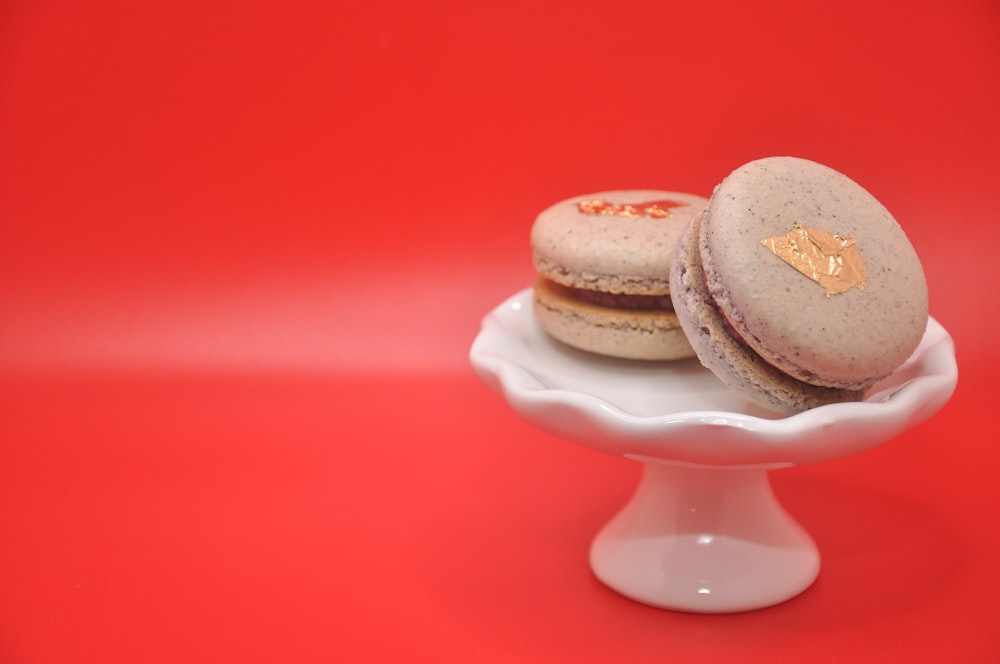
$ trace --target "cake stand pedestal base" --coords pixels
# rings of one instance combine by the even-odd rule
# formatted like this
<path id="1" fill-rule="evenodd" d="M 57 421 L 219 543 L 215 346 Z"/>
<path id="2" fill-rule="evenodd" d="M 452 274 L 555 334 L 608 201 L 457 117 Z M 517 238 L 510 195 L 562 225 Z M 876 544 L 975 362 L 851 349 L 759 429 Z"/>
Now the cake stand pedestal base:
<path id="1" fill-rule="evenodd" d="M 818 549 L 806 531 L 782 508 L 773 494 L 765 469 L 730 469 L 647 462 L 638 488 L 627 506 L 596 536 L 590 551 L 591 567 L 598 578 L 612 589 L 636 601 L 662 608 L 699 613 L 720 613 L 753 610 L 781 603 L 803 592 L 816 579 L 821 564 Z"/>

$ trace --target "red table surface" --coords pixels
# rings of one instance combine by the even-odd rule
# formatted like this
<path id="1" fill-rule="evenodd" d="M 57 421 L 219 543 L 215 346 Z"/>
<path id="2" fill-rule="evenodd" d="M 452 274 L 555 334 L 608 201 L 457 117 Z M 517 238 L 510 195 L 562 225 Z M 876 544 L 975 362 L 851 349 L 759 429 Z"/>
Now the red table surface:
<path id="1" fill-rule="evenodd" d="M 0 9 L 0 657 L 5 664 L 52 662 L 609 661 L 735 662 L 1000 662 L 1000 583 L 994 375 L 1000 370 L 997 305 L 1000 10 L 992 1 L 803 3 L 553 2 L 78 2 L 7 0 Z M 653 609 L 623 599 L 594 578 L 586 562 L 589 541 L 636 487 L 639 465 L 559 441 L 526 423 L 472 374 L 466 356 L 484 313 L 533 280 L 526 236 L 537 211 L 570 195 L 617 188 L 665 188 L 705 194 L 740 163 L 771 154 L 794 154 L 827 163 L 859 181 L 894 211 L 924 261 L 933 312 L 955 339 L 961 377 L 954 397 L 938 415 L 875 450 L 841 460 L 772 472 L 774 491 L 822 549 L 823 567 L 816 584 L 786 604 L 740 615 L 700 616 Z"/>

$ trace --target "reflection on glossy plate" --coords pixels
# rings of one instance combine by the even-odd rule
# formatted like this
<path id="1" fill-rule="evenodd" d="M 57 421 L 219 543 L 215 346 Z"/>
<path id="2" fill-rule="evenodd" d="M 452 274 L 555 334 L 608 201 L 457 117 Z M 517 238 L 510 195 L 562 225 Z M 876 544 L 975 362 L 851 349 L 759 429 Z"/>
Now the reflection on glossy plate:
<path id="1" fill-rule="evenodd" d="M 784 418 L 751 404 L 725 386 L 696 360 L 676 362 L 650 362 L 619 360 L 581 352 L 553 340 L 539 328 L 532 311 L 532 289 L 525 289 L 501 304 L 486 317 L 469 355 L 475 371 L 490 387 L 502 395 L 519 414 L 549 432 L 602 451 L 644 461 L 665 461 L 682 464 L 770 468 L 811 463 L 859 452 L 876 445 L 931 416 L 949 400 L 958 379 L 952 338 L 938 322 L 931 318 L 923 340 L 910 359 L 893 374 L 873 387 L 863 402 L 827 405 Z"/>

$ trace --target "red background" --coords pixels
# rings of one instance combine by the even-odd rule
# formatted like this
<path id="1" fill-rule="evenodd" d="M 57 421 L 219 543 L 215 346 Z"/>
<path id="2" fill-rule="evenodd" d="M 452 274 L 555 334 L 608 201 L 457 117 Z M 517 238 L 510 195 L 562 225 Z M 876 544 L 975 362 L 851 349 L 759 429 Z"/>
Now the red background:
<path id="1" fill-rule="evenodd" d="M 0 5 L 0 654 L 1 662 L 642 661 L 723 662 L 1000 662 L 1000 583 L 993 377 L 999 371 L 996 261 L 1000 83 L 1000 10 L 992 0 L 716 3 L 618 2 L 165 2 L 7 0 Z M 788 153 L 825 162 L 862 183 L 895 213 L 924 261 L 933 312 L 956 340 L 961 379 L 952 401 L 935 417 L 876 450 L 843 460 L 771 473 L 775 491 L 820 544 L 825 565 L 816 584 L 788 604 L 738 616 L 697 616 L 658 611 L 622 599 L 593 579 L 585 559 L 590 538 L 632 493 L 638 465 L 578 448 L 529 427 L 471 374 L 466 356 L 483 314 L 533 279 L 526 237 L 536 212 L 564 197 L 612 188 L 667 188 L 704 194 L 745 160 Z"/>

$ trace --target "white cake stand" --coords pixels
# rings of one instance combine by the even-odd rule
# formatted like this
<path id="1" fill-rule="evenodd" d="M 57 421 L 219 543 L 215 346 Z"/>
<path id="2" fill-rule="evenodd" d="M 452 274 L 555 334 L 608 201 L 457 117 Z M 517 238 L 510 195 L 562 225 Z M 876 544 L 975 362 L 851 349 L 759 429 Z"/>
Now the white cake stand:
<path id="1" fill-rule="evenodd" d="M 591 568 L 601 581 L 627 597 L 654 606 L 682 611 L 718 613 L 752 610 L 780 603 L 806 590 L 819 573 L 820 557 L 813 539 L 780 507 L 769 485 L 767 470 L 829 460 L 872 448 L 931 416 L 949 400 L 958 379 L 953 342 L 944 328 L 931 318 L 922 342 L 908 362 L 874 388 L 864 402 L 829 405 L 784 418 L 753 406 L 721 383 L 695 360 L 669 363 L 616 360 L 578 351 L 549 338 L 538 326 L 532 311 L 532 290 L 527 288 L 501 304 L 487 316 L 469 354 L 475 372 L 529 422 L 572 442 L 644 463 L 644 473 L 632 500 L 594 539 L 590 553 Z"/>

